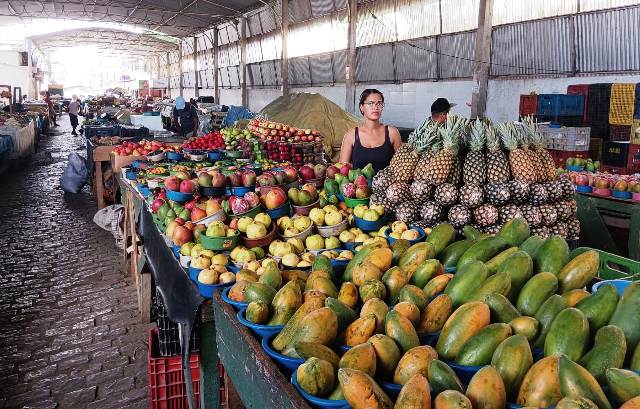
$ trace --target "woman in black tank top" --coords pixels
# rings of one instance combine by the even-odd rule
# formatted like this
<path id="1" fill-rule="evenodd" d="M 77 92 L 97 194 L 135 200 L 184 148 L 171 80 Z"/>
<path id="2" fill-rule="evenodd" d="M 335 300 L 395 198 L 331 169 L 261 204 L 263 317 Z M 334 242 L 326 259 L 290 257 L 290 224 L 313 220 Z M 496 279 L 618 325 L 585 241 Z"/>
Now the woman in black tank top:
<path id="1" fill-rule="evenodd" d="M 383 125 L 380 120 L 381 115 L 384 104 L 384 97 L 380 91 L 373 89 L 365 89 L 360 97 L 360 111 L 364 117 L 363 126 L 350 129 L 344 136 L 341 149 L 340 162 L 350 162 L 354 168 L 362 168 L 371 162 L 376 172 L 388 166 L 393 155 L 402 143 L 398 130 L 394 127 Z"/>

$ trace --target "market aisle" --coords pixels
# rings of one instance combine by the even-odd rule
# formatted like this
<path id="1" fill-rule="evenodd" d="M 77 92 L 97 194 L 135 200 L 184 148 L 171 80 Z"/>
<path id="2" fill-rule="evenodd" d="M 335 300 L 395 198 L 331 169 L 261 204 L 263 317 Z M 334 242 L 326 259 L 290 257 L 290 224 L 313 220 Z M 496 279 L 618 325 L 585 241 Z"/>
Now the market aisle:
<path id="1" fill-rule="evenodd" d="M 96 208 L 88 186 L 78 195 L 67 195 L 57 188 L 69 153 L 75 150 L 84 156 L 84 138 L 71 136 L 68 116 L 59 119 L 61 135 L 43 137 L 38 150 L 51 152 L 51 157 L 33 161 L 16 170 L 9 171 L 0 179 L 0 235 L 3 244 L 0 253 L 0 338 L 0 408 L 146 408 L 147 386 L 147 324 L 139 323 L 136 294 L 130 278 L 120 270 L 121 253 L 110 234 L 100 228 L 91 221 Z"/>

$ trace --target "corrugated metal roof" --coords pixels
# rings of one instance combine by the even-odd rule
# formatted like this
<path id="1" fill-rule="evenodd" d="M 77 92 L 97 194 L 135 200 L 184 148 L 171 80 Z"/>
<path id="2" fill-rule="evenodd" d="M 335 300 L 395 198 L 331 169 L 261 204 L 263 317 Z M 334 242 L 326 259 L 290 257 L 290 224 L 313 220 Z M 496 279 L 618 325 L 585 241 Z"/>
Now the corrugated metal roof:
<path id="1" fill-rule="evenodd" d="M 444 35 L 439 38 L 439 52 L 443 54 L 440 55 L 440 77 L 445 79 L 448 78 L 464 78 L 472 76 L 473 62 L 468 60 L 473 59 L 474 55 L 476 30 L 471 32 L 459 33 L 448 35 Z M 450 57 L 453 56 L 460 58 Z"/>
<path id="2" fill-rule="evenodd" d="M 356 39 L 356 46 L 358 47 L 382 43 L 391 42 L 396 40 L 396 30 L 395 32 L 396 23 L 395 4 L 394 0 L 379 0 L 363 3 L 358 5 L 357 16 Z"/>
<path id="3" fill-rule="evenodd" d="M 436 51 L 436 37 L 417 39 L 404 43 L 396 43 L 396 73 L 397 79 L 401 81 L 416 80 L 425 80 L 437 78 L 437 54 L 429 50 Z"/>
<path id="4" fill-rule="evenodd" d="M 637 0 L 580 0 L 580 11 L 582 12 L 606 9 L 627 6 L 639 5 Z"/>
<path id="5" fill-rule="evenodd" d="M 452 33 L 476 29 L 478 22 L 478 18 L 479 0 L 441 0 L 442 16 L 442 33 Z M 437 24 L 437 21 L 433 23 Z"/>
<path id="6" fill-rule="evenodd" d="M 575 13 L 577 10 L 577 0 L 538 0 L 534 1 L 528 0 L 494 0 L 493 15 L 492 22 L 494 26 L 504 24 L 550 17 L 555 17 Z"/>
<path id="7" fill-rule="evenodd" d="M 432 36 L 439 34 L 439 0 L 397 0 L 397 9 L 396 20 L 398 36 L 399 40 Z"/>

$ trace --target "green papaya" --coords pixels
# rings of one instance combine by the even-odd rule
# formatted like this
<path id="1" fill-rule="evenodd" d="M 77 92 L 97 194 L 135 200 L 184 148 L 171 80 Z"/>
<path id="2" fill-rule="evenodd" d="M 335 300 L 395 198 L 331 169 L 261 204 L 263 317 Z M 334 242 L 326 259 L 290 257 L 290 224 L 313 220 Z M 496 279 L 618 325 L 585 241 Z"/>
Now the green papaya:
<path id="1" fill-rule="evenodd" d="M 606 370 L 604 375 L 610 394 L 620 405 L 640 395 L 640 375 L 633 371 L 624 369 L 612 368 Z"/>
<path id="2" fill-rule="evenodd" d="M 428 259 L 421 264 L 414 273 L 411 277 L 410 282 L 417 287 L 422 288 L 434 277 L 444 273 L 444 267 L 439 260 L 435 259 Z"/>
<path id="3" fill-rule="evenodd" d="M 514 307 L 504 295 L 496 293 L 491 293 L 484 298 L 484 302 L 488 305 L 491 313 L 491 322 L 498 322 L 507 323 L 520 316 L 520 312 Z"/>
<path id="4" fill-rule="evenodd" d="M 601 383 L 605 381 L 605 371 L 610 368 L 620 368 L 623 366 L 627 351 L 624 333 L 621 329 L 613 325 L 608 325 L 599 329 L 596 333 L 593 348 L 585 354 L 579 362 L 587 370 Z"/>
<path id="5" fill-rule="evenodd" d="M 428 378 L 429 384 L 432 390 L 432 394 L 436 395 L 445 390 L 455 390 L 460 392 L 464 391 L 462 383 L 451 367 L 444 362 L 434 359 L 429 362 L 428 371 Z"/>
<path id="6" fill-rule="evenodd" d="M 601 286 L 590 296 L 579 301 L 575 306 L 575 307 L 583 312 L 588 319 L 591 331 L 596 331 L 608 323 L 612 316 L 615 310 L 619 300 L 619 296 L 616 287 L 612 284 L 606 284 Z"/>
<path id="7" fill-rule="evenodd" d="M 513 402 L 516 400 L 521 383 L 530 367 L 533 365 L 533 358 L 531 349 L 528 340 L 522 335 L 517 334 L 507 338 L 500 343 L 493 354 L 491 361 L 491 365 L 497 369 L 503 380 L 509 401 Z"/>
<path id="8" fill-rule="evenodd" d="M 544 346 L 545 340 L 552 322 L 559 313 L 567 307 L 566 301 L 562 296 L 555 294 L 548 298 L 537 311 L 534 317 L 539 322 L 539 329 L 538 334 L 532 344 L 533 348 L 542 349 Z"/>
<path id="9" fill-rule="evenodd" d="M 436 255 L 440 254 L 446 247 L 454 241 L 457 233 L 455 228 L 451 224 L 447 223 L 443 223 L 434 227 L 426 239 L 425 242 L 432 244 L 435 254 Z"/>
<path id="10" fill-rule="evenodd" d="M 557 278 L 554 274 L 547 272 L 542 272 L 535 275 L 525 283 L 517 299 L 516 307 L 523 315 L 534 316 L 537 311 L 546 300 L 552 295 L 556 293 L 558 286 L 558 282 Z"/>
<path id="11" fill-rule="evenodd" d="M 611 406 L 603 391 L 595 378 L 584 368 L 574 362 L 565 355 L 560 355 L 558 366 L 558 377 L 560 381 L 560 388 L 561 392 L 564 397 L 583 397 L 588 399 L 595 403 L 601 409 L 611 409 Z"/>
<path id="12" fill-rule="evenodd" d="M 517 217 L 512 219 L 503 225 L 502 227 L 496 235 L 496 237 L 499 237 L 506 241 L 509 245 L 514 246 L 520 246 L 530 235 L 530 229 L 526 219 L 521 217 Z"/>
<path id="13" fill-rule="evenodd" d="M 478 261 L 485 262 L 489 260 L 497 254 L 509 247 L 509 243 L 498 237 L 486 237 L 473 244 L 460 258 L 457 265 L 457 269 L 459 270 L 466 264 L 473 261 Z"/>
<path id="14" fill-rule="evenodd" d="M 471 299 L 472 300 L 482 301 L 486 296 L 490 294 L 497 293 L 502 295 L 506 295 L 510 292 L 511 282 L 510 275 L 506 272 L 502 272 L 493 275 L 486 279 L 485 281 L 479 289 L 475 291 Z"/>
<path id="15" fill-rule="evenodd" d="M 535 260 L 535 269 L 536 273 L 545 272 L 551 272 L 556 276 L 569 260 L 569 248 L 567 243 L 564 238 L 554 235 L 545 240 L 538 250 Z"/>
<path id="16" fill-rule="evenodd" d="M 561 311 L 552 322 L 546 337 L 544 345 L 544 355 L 547 356 L 563 354 L 573 361 L 577 362 L 584 354 L 588 345 L 590 333 L 588 321 L 582 312 L 575 308 L 568 308 Z"/>
<path id="17" fill-rule="evenodd" d="M 532 277 L 533 271 L 533 262 L 530 256 L 525 251 L 517 251 L 512 254 L 498 266 L 497 273 L 506 272 L 509 274 L 511 281 L 511 288 L 507 297 L 513 302 L 515 302 L 522 288 L 528 280 Z"/>
<path id="18" fill-rule="evenodd" d="M 487 277 L 488 273 L 485 263 L 475 260 L 467 263 L 459 269 L 448 284 L 444 291 L 444 293 L 450 296 L 452 300 L 454 308 L 458 307 L 468 301 L 470 301 L 473 295 L 482 285 Z"/>
<path id="19" fill-rule="evenodd" d="M 489 275 L 494 275 L 497 271 L 499 266 L 511 255 L 518 251 L 519 251 L 518 247 L 509 247 L 498 254 L 485 263 L 488 269 Z"/>
<path id="20" fill-rule="evenodd" d="M 634 281 L 625 290 L 609 322 L 610 325 L 615 325 L 619 327 L 624 331 L 627 342 L 627 346 L 630 350 L 634 350 L 640 339 L 640 321 L 638 318 L 638 311 L 640 311 L 640 281 Z"/>
<path id="21" fill-rule="evenodd" d="M 334 298 L 329 297 L 325 299 L 325 306 L 332 310 L 335 313 L 338 320 L 338 332 L 341 333 L 354 321 L 358 318 L 358 314 L 349 307 L 340 301 Z"/>
<path id="22" fill-rule="evenodd" d="M 500 343 L 512 335 L 512 329 L 508 324 L 500 323 L 494 323 L 483 328 L 465 342 L 461 349 L 458 353 L 455 360 L 459 365 L 472 366 L 483 366 L 490 363 L 494 352 Z"/>
<path id="23" fill-rule="evenodd" d="M 520 246 L 520 250 L 526 252 L 533 260 L 535 257 L 540 247 L 544 242 L 545 240 L 538 236 L 531 236 L 523 242 Z"/>
<path id="24" fill-rule="evenodd" d="M 459 259 L 464 253 L 468 249 L 475 243 L 475 241 L 466 239 L 468 240 L 460 240 L 450 244 L 438 255 L 438 258 L 442 264 L 446 267 L 456 267 Z"/>

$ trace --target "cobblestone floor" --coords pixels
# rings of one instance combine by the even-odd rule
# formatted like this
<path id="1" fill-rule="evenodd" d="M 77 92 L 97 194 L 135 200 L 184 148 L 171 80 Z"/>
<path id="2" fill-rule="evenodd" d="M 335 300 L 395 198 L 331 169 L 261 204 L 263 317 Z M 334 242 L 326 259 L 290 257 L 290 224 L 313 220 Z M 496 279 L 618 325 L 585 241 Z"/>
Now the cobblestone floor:
<path id="1" fill-rule="evenodd" d="M 35 159 L 0 176 L 0 356 L 0 408 L 146 408 L 147 388 L 146 364 L 148 324 L 140 323 L 135 290 L 128 275 L 122 272 L 120 266 L 121 252 L 115 245 L 112 235 L 100 228 L 91 221 L 96 209 L 89 186 L 77 195 L 66 194 L 57 187 L 69 153 L 75 151 L 85 156 L 83 137 L 71 137 L 68 117 L 64 116 L 60 121 L 59 135 L 42 137 L 39 149 L 52 155 L 37 154 Z"/>

